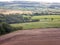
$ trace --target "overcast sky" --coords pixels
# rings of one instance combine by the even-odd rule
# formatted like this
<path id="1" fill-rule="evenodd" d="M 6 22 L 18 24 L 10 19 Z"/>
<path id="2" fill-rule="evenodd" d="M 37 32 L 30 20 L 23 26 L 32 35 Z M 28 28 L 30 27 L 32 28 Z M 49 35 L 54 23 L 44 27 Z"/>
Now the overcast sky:
<path id="1" fill-rule="evenodd" d="M 44 2 L 59 2 L 60 4 L 60 0 L 17 0 L 19 1 L 33 1 Z M 1 1 L 14 1 L 12 0 L 0 0 Z M 16 1 L 16 0 L 15 0 L 15 1 Z"/>

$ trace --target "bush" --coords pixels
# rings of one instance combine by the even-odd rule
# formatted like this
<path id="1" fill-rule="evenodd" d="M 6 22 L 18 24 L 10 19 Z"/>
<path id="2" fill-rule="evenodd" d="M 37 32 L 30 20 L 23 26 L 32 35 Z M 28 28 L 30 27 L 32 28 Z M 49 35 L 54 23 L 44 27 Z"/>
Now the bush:
<path id="1" fill-rule="evenodd" d="M 0 35 L 7 33 L 4 31 L 6 30 L 4 30 L 2 25 L 0 25 Z"/>
<path id="2" fill-rule="evenodd" d="M 8 24 L 4 23 L 0 23 L 0 35 L 12 32 L 13 30 L 13 28 Z"/>
<path id="3" fill-rule="evenodd" d="M 41 20 L 38 19 L 32 19 L 32 22 L 37 22 Z"/>

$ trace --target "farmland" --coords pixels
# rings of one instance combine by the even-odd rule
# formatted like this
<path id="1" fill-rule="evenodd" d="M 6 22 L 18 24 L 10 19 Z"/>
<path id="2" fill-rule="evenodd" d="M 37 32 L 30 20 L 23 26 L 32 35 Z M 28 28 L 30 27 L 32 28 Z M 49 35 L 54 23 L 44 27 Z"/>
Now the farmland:
<path id="1" fill-rule="evenodd" d="M 17 30 L 30 29 L 44 28 L 60 28 L 60 15 L 38 15 L 34 14 L 36 15 L 32 14 L 10 14 L 8 15 L 4 14 L 0 14 L 0 26 L 2 30 L 0 30 L 1 34 L 7 34 L 5 33 L 11 32 Z M 3 29 L 3 33 L 2 32 Z M 7 23 L 7 24 L 6 25 L 6 23 Z M 9 27 L 9 25 L 10 25 L 10 26 Z"/>
<path id="2" fill-rule="evenodd" d="M 33 19 L 35 20 L 36 19 L 40 20 L 37 22 L 28 22 L 30 23 L 26 22 L 28 23 L 23 23 L 11 24 L 12 27 L 17 28 L 19 29 L 22 25 L 23 29 L 30 29 L 43 28 L 60 28 L 60 15 L 46 15 L 44 16 L 34 16 L 30 19 L 34 20 Z"/>
<path id="3" fill-rule="evenodd" d="M 16 0 L 18 1 L 15 0 L 13 1 L 5 1 L 7 2 L 3 1 L 5 2 L 0 2 L 0 45 L 60 45 L 60 3 L 55 2 L 49 3 L 51 2 L 36 2 L 32 0 L 30 1 L 24 1 L 20 0 L 22 1 Z"/>
<path id="4" fill-rule="evenodd" d="M 0 29 L 0 33 L 5 34 L 6 32 L 8 33 L 10 29 L 10 33 L 12 30 L 22 30 L 22 29 L 36 29 L 36 28 L 60 28 L 60 3 L 29 2 L 29 1 L 11 1 L 11 2 L 0 2 L 0 27 L 1 29 Z M 11 26 L 9 26 L 10 24 Z M 6 25 L 8 25 L 6 26 Z M 11 26 L 13 26 L 11 27 Z M 12 28 L 13 27 L 13 28 Z M 2 33 L 3 32 L 3 33 Z"/>

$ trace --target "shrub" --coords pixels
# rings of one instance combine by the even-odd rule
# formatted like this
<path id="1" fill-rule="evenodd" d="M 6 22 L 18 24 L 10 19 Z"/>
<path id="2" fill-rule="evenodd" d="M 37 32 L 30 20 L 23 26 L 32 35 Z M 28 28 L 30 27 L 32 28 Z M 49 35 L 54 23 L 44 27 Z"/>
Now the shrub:
<path id="1" fill-rule="evenodd" d="M 12 32 L 13 30 L 13 29 L 9 24 L 5 23 L 0 23 L 0 35 Z"/>
<path id="2" fill-rule="evenodd" d="M 6 30 L 4 30 L 2 25 L 0 25 L 0 35 L 7 33 L 4 31 Z"/>
<path id="3" fill-rule="evenodd" d="M 41 20 L 38 19 L 32 19 L 32 22 L 37 22 Z"/>
<path id="4" fill-rule="evenodd" d="M 3 25 L 3 27 L 8 34 L 10 32 L 13 31 L 13 29 L 9 24 L 5 23 L 1 24 Z"/>

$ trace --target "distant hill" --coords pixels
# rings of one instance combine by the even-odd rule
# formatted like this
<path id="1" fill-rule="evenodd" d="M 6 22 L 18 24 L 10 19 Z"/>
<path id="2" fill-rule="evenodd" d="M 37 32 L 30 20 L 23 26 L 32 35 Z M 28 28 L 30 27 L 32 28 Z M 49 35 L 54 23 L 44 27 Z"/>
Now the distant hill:
<path id="1" fill-rule="evenodd" d="M 15 9 L 28 8 L 52 8 L 52 9 L 56 8 L 60 8 L 60 3 L 49 3 L 39 2 L 35 2 L 23 1 L 12 1 L 10 2 L 0 2 L 0 8 L 9 9 Z"/>
<path id="2" fill-rule="evenodd" d="M 50 3 L 42 2 L 38 2 L 26 1 L 12 1 L 10 2 L 0 2 L 0 13 L 7 14 L 12 14 L 13 12 L 13 14 L 17 13 L 22 14 L 22 13 L 27 14 L 37 13 L 42 14 L 60 14 L 60 3 Z"/>

